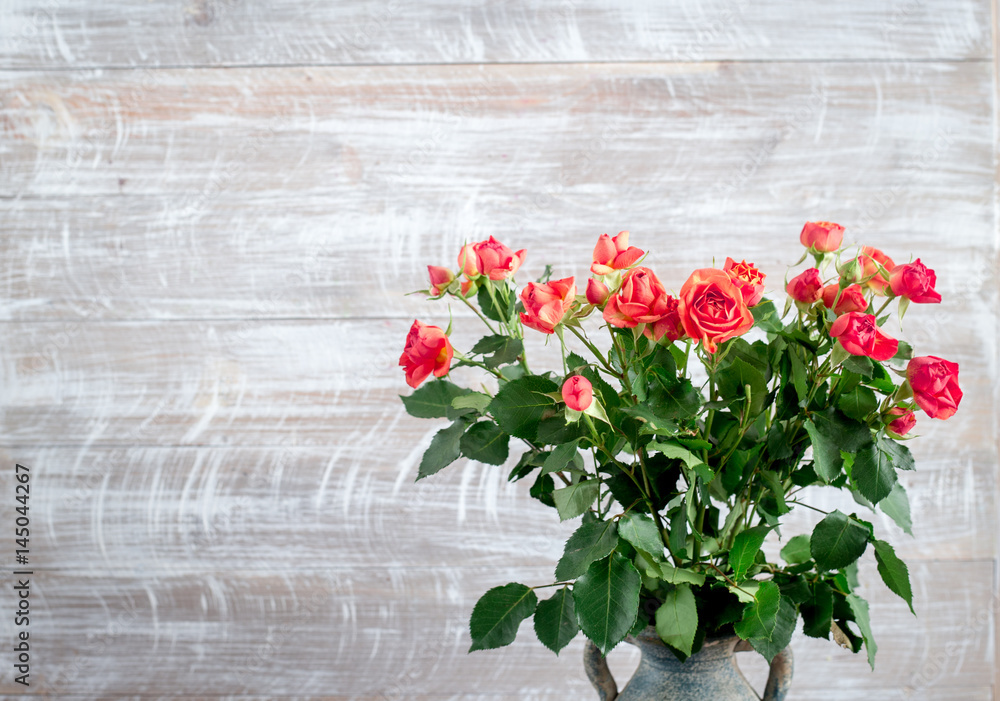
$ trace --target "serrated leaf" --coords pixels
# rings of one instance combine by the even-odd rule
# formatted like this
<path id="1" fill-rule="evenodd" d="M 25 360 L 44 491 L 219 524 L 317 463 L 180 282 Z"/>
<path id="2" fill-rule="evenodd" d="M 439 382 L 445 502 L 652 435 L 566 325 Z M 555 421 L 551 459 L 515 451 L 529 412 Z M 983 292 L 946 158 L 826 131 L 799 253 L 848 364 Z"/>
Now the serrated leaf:
<path id="1" fill-rule="evenodd" d="M 469 651 L 498 648 L 509 644 L 515 639 L 520 623 L 534 613 L 537 603 L 537 598 L 534 592 L 525 585 L 516 583 L 509 584 L 491 589 L 482 596 L 474 607 L 470 621 L 470 632 L 473 643 Z"/>
<path id="2" fill-rule="evenodd" d="M 569 469 L 572 471 L 583 473 L 583 463 L 578 452 L 578 440 L 559 445 L 549 454 L 542 466 L 542 474 L 548 474 Z"/>
<path id="3" fill-rule="evenodd" d="M 736 596 L 741 603 L 747 604 L 755 601 L 755 596 L 759 588 L 760 582 L 754 580 L 743 582 L 740 586 L 728 585 L 727 589 Z"/>
<path id="4" fill-rule="evenodd" d="M 758 473 L 761 478 L 770 491 L 776 502 L 779 514 L 787 513 L 790 510 L 785 502 L 784 493 L 784 488 L 779 477 L 775 472 L 768 470 L 760 470 Z"/>
<path id="5" fill-rule="evenodd" d="M 509 435 L 504 432 L 492 421 L 481 421 L 469 427 L 461 439 L 460 443 L 461 453 L 468 458 L 483 463 L 493 465 L 501 465 L 507 460 L 509 453 Z"/>
<path id="6" fill-rule="evenodd" d="M 534 629 L 539 640 L 548 648 L 557 654 L 577 635 L 579 629 L 576 617 L 574 600 L 568 588 L 564 587 L 559 590 L 551 598 L 538 603 L 534 615 Z"/>
<path id="7" fill-rule="evenodd" d="M 494 288 L 507 283 L 488 282 L 481 286 L 477 295 L 477 301 L 481 310 L 486 317 L 492 320 L 500 322 L 507 322 L 513 320 L 513 315 L 514 305 L 506 303 L 501 295 Z"/>
<path id="8" fill-rule="evenodd" d="M 871 359 L 865 356 L 850 355 L 843 363 L 843 367 L 849 371 L 870 379 L 873 375 L 873 363 Z"/>
<path id="9" fill-rule="evenodd" d="M 608 557 L 593 563 L 584 575 L 577 580 L 573 589 L 578 621 L 582 630 L 605 656 L 627 635 L 635 622 L 638 612 L 641 577 L 630 561 L 616 551 Z"/>
<path id="10" fill-rule="evenodd" d="M 915 615 L 912 602 L 912 593 L 907 565 L 896 556 L 894 549 L 887 541 L 875 540 L 873 544 L 879 573 L 887 587 L 903 599 L 908 605 L 911 611 Z"/>
<path id="11" fill-rule="evenodd" d="M 817 475 L 828 483 L 832 481 L 840 474 L 842 463 L 839 445 L 822 434 L 816 427 L 811 420 L 807 420 L 804 425 L 812 443 L 814 467 Z"/>
<path id="12" fill-rule="evenodd" d="M 915 462 L 908 447 L 897 441 L 883 435 L 878 438 L 877 444 L 880 450 L 888 455 L 895 469 L 906 470 L 915 470 Z"/>
<path id="13" fill-rule="evenodd" d="M 552 381 L 540 376 L 528 375 L 509 382 L 501 388 L 489 405 L 489 411 L 502 429 L 510 435 L 527 440 L 532 440 L 536 436 L 538 424 L 544 417 L 546 413 L 554 409 L 556 403 L 548 394 L 559 391 L 559 387 Z"/>
<path id="14" fill-rule="evenodd" d="M 811 559 L 810 542 L 809 536 L 803 534 L 795 536 L 789 540 L 787 544 L 781 549 L 780 554 L 785 561 L 790 564 L 801 564 Z"/>
<path id="15" fill-rule="evenodd" d="M 471 409 L 480 414 L 485 413 L 489 404 L 493 398 L 484 393 L 474 391 L 463 395 L 456 396 L 451 403 L 452 408 L 458 410 L 467 409 Z"/>
<path id="16" fill-rule="evenodd" d="M 682 584 L 666 594 L 661 605 L 657 610 L 655 616 L 655 625 L 657 633 L 664 642 L 682 653 L 685 657 L 690 656 L 698 626 L 698 616 L 695 598 L 693 593 L 688 585 Z"/>
<path id="17" fill-rule="evenodd" d="M 851 593 L 845 598 L 854 615 L 855 621 L 861 631 L 867 653 L 868 660 L 871 668 L 874 672 L 874 665 L 877 647 L 872 634 L 870 620 L 868 602 L 855 594 Z"/>
<path id="18" fill-rule="evenodd" d="M 738 357 L 716 373 L 716 380 L 720 396 L 729 398 L 736 397 L 743 398 L 746 394 L 746 386 L 750 385 L 751 407 L 751 414 L 755 415 L 761 411 L 767 391 L 767 386 L 764 374 L 756 367 Z"/>
<path id="19" fill-rule="evenodd" d="M 460 387 L 446 380 L 440 379 L 426 383 L 409 396 L 400 396 L 408 414 L 418 418 L 442 418 L 446 417 L 454 399 L 460 396 L 469 394 L 471 390 Z"/>
<path id="20" fill-rule="evenodd" d="M 807 374 L 806 369 L 802 361 L 794 351 L 790 350 L 788 355 L 792 372 L 793 385 L 800 403 L 808 397 Z"/>
<path id="21" fill-rule="evenodd" d="M 659 572 L 657 578 L 669 583 L 677 585 L 687 583 L 700 586 L 706 582 L 706 575 L 705 574 L 682 568 L 677 568 L 665 562 L 660 562 L 658 565 Z"/>
<path id="22" fill-rule="evenodd" d="M 609 555 L 617 545 L 618 529 L 614 521 L 596 521 L 582 524 L 570 537 L 565 545 L 564 552 L 556 567 L 555 576 L 558 581 L 572 580 L 584 574 L 592 563 Z"/>
<path id="23" fill-rule="evenodd" d="M 599 483 L 595 480 L 585 480 L 553 491 L 552 494 L 561 522 L 581 515 L 587 511 L 597 498 L 599 491 Z"/>
<path id="24" fill-rule="evenodd" d="M 737 583 L 744 578 L 748 570 L 754 565 L 756 557 L 763 543 L 770 528 L 765 526 L 759 526 L 742 531 L 736 536 L 729 554 L 729 563 L 733 571 L 733 578 Z"/>
<path id="25" fill-rule="evenodd" d="M 810 552 L 818 567 L 825 570 L 836 570 L 846 567 L 857 560 L 864 552 L 867 546 L 869 533 L 865 528 L 836 509 L 816 525 L 810 539 Z"/>
<path id="26" fill-rule="evenodd" d="M 764 581 L 759 583 L 753 602 L 747 605 L 742 619 L 733 627 L 739 637 L 750 642 L 753 647 L 767 659 L 768 663 L 789 644 L 797 619 L 796 608 L 781 594 L 777 585 L 770 581 Z"/>
<path id="27" fill-rule="evenodd" d="M 657 560 L 662 560 L 664 552 L 664 545 L 658 528 L 654 521 L 648 515 L 631 512 L 618 520 L 618 535 L 637 549 L 647 553 Z"/>
<path id="28" fill-rule="evenodd" d="M 910 506 L 908 496 L 902 483 L 897 482 L 888 496 L 879 503 L 878 507 L 888 516 L 906 533 L 913 537 Z"/>
<path id="29" fill-rule="evenodd" d="M 824 582 L 818 582 L 813 586 L 811 599 L 800 604 L 800 610 L 803 620 L 803 632 L 808 636 L 816 638 L 829 639 L 831 630 L 833 611 L 833 590 Z"/>
<path id="30" fill-rule="evenodd" d="M 452 425 L 437 432 L 423 455 L 418 472 L 417 480 L 427 477 L 436 473 L 459 458 L 461 452 L 460 445 L 465 429 L 465 423 L 461 420 L 456 420 Z"/>
<path id="31" fill-rule="evenodd" d="M 495 368 L 505 364 L 513 363 L 523 351 L 523 343 L 518 339 L 503 335 L 495 335 L 482 338 L 470 352 L 484 355 L 483 362 L 488 368 Z"/>
<path id="32" fill-rule="evenodd" d="M 838 408 L 849 417 L 861 422 L 865 421 L 870 414 L 875 411 L 878 405 L 878 401 L 873 391 L 867 387 L 858 384 L 851 392 L 841 395 L 837 403 Z"/>
<path id="33" fill-rule="evenodd" d="M 861 448 L 856 454 L 851 473 L 852 478 L 858 490 L 863 496 L 875 505 L 890 494 L 897 480 L 896 474 L 888 455 L 877 448 L 875 444 L 871 443 Z"/>

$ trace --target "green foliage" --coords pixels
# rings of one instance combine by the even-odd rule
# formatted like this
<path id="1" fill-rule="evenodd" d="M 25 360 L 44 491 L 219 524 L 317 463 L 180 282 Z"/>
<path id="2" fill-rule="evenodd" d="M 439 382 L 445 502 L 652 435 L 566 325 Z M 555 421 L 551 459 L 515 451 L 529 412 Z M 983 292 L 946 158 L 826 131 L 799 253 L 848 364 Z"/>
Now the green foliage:
<path id="1" fill-rule="evenodd" d="M 604 655 L 624 639 L 632 627 L 637 617 L 641 582 L 639 573 L 628 559 L 616 551 L 609 556 L 591 564 L 586 573 L 577 580 L 572 592 L 580 627 Z"/>
<path id="2" fill-rule="evenodd" d="M 448 427 L 437 432 L 423 456 L 419 467 L 417 480 L 427 477 L 436 473 L 459 458 L 461 451 L 460 447 L 466 424 L 461 420 L 457 420 Z"/>
<path id="3" fill-rule="evenodd" d="M 818 523 L 814 529 L 810 541 L 810 552 L 818 567 L 824 570 L 834 570 L 844 568 L 856 561 L 865 551 L 869 536 L 868 531 L 856 520 L 847 516 L 836 509 Z"/>
<path id="4" fill-rule="evenodd" d="M 492 335 L 483 338 L 472 347 L 471 353 L 484 355 L 483 362 L 487 368 L 494 368 L 517 361 L 518 357 L 523 351 L 523 344 L 520 340 L 503 335 Z"/>
<path id="5" fill-rule="evenodd" d="M 603 521 L 599 520 L 582 524 L 567 541 L 563 555 L 556 566 L 555 575 L 556 580 L 563 581 L 574 579 L 585 573 L 592 563 L 608 556 L 615 548 L 618 541 L 619 529 L 614 521 Z"/>
<path id="6" fill-rule="evenodd" d="M 860 493 L 873 504 L 877 504 L 889 495 L 896 483 L 896 474 L 888 453 L 879 450 L 873 442 L 859 449 L 854 459 L 852 471 L 852 479 Z"/>
<path id="7" fill-rule="evenodd" d="M 559 391 L 559 386 L 547 378 L 533 375 L 527 375 L 521 378 L 511 381 L 504 385 L 490 403 L 489 411 L 499 425 L 507 434 L 530 441 L 535 438 L 539 422 L 545 417 L 546 413 L 554 409 L 555 400 L 547 395 Z"/>
<path id="8" fill-rule="evenodd" d="M 522 584 L 512 583 L 488 590 L 479 600 L 473 610 L 470 621 L 470 632 L 473 643 L 469 651 L 496 648 L 508 645 L 515 639 L 520 623 L 534 613 L 537 603 L 537 598 L 533 590 Z"/>
<path id="9" fill-rule="evenodd" d="M 846 600 L 853 614 L 854 618 L 858 626 L 861 631 L 867 653 L 868 661 L 872 670 L 874 671 L 877 648 L 871 629 L 868 602 L 854 593 L 847 595 Z"/>
<path id="10" fill-rule="evenodd" d="M 635 548 L 648 554 L 655 560 L 660 560 L 663 556 L 664 545 L 658 528 L 652 518 L 647 515 L 632 512 L 628 514 L 619 520 L 617 530 L 620 537 Z"/>
<path id="11" fill-rule="evenodd" d="M 894 550 L 890 544 L 881 540 L 874 540 L 873 544 L 879 573 L 887 587 L 903 599 L 908 605 L 912 613 L 914 613 L 908 569 L 904 562 L 897 557 Z"/>
<path id="12" fill-rule="evenodd" d="M 797 612 L 793 604 L 786 598 L 782 596 L 777 585 L 768 580 L 760 583 L 751 603 L 747 604 L 742 618 L 735 626 L 735 631 L 739 637 L 750 642 L 753 647 L 769 662 L 789 644 L 797 618 Z"/>
<path id="13" fill-rule="evenodd" d="M 427 383 L 413 392 L 410 396 L 401 397 L 406 410 L 410 415 L 419 418 L 445 418 L 452 407 L 453 400 L 461 396 L 471 394 L 470 390 L 462 388 L 446 380 L 439 379 Z"/>
<path id="14" fill-rule="evenodd" d="M 657 633 L 664 642 L 683 654 L 685 658 L 690 656 L 698 627 L 698 615 L 695 597 L 690 587 L 686 584 L 681 584 L 666 594 L 661 605 L 657 610 L 655 616 L 655 625 Z"/>
<path id="15" fill-rule="evenodd" d="M 575 603 L 571 593 L 566 586 L 556 592 L 550 599 L 539 602 L 534 615 L 534 629 L 539 640 L 548 648 L 557 654 L 576 636 L 579 631 L 575 609 Z"/>
<path id="16" fill-rule="evenodd" d="M 749 569 L 755 564 L 756 558 L 770 528 L 759 526 L 742 531 L 736 536 L 729 554 L 729 563 L 733 571 L 733 579 L 737 582 L 741 581 L 746 575 Z"/>
<path id="17" fill-rule="evenodd" d="M 595 480 L 588 480 L 575 483 L 553 491 L 552 494 L 561 522 L 584 514 L 596 500 L 599 492 L 599 482 Z"/>
<path id="18" fill-rule="evenodd" d="M 502 465 L 507 459 L 509 452 L 509 442 L 510 436 L 504 432 L 492 421 L 481 421 L 470 426 L 460 440 L 461 454 L 473 460 L 493 465 Z"/>

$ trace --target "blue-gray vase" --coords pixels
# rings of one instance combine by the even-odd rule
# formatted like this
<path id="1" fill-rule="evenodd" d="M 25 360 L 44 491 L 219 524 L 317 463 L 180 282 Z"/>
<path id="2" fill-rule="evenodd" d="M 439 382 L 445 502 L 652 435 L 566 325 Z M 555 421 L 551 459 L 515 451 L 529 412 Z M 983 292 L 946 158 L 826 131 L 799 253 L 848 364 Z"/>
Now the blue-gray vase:
<path id="1" fill-rule="evenodd" d="M 701 650 L 682 663 L 662 642 L 651 625 L 637 636 L 630 636 L 626 640 L 640 648 L 641 661 L 633 677 L 620 694 L 603 656 L 594 644 L 587 639 L 584 654 L 585 668 L 602 701 L 759 701 L 759 697 L 737 667 L 734 652 L 753 649 L 735 636 L 712 638 L 706 640 Z M 784 701 L 790 685 L 793 667 L 791 650 L 787 648 L 773 659 L 763 701 Z"/>

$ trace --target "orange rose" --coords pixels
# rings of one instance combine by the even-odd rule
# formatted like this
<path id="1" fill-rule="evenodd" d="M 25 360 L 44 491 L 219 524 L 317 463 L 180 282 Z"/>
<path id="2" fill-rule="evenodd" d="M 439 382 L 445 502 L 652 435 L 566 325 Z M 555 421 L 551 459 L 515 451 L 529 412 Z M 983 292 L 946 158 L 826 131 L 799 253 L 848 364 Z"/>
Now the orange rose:
<path id="1" fill-rule="evenodd" d="M 477 257 L 472 244 L 466 244 L 460 251 L 458 258 L 458 263 L 460 270 L 464 273 L 466 277 L 473 278 L 480 274 L 477 264 Z"/>
<path id="2" fill-rule="evenodd" d="M 720 343 L 745 333 L 753 326 L 753 317 L 743 298 L 743 294 L 727 273 L 717 269 L 708 268 L 694 271 L 680 290 L 679 313 L 683 327 L 688 336 L 701 342 L 707 352 L 714 353 Z"/>
<path id="3" fill-rule="evenodd" d="M 455 275 L 450 269 L 438 266 L 428 266 L 429 275 L 431 286 L 431 291 L 434 296 L 439 296 L 444 294 L 451 283 L 455 280 Z"/>
<path id="4" fill-rule="evenodd" d="M 610 294 L 609 289 L 606 284 L 591 277 L 588 281 L 586 291 L 586 298 L 589 303 L 596 306 L 601 306 L 606 302 Z"/>
<path id="5" fill-rule="evenodd" d="M 829 252 L 836 251 L 840 246 L 842 242 L 844 229 L 841 225 L 829 222 L 806 222 L 800 236 L 800 242 L 805 246 L 819 252 Z"/>
<path id="6" fill-rule="evenodd" d="M 593 254 L 592 272 L 599 275 L 609 274 L 615 270 L 627 269 L 634 264 L 644 255 L 644 251 L 635 247 L 628 247 L 629 231 L 623 231 L 613 238 L 605 234 L 601 235 L 595 248 Z"/>
<path id="7" fill-rule="evenodd" d="M 729 275 L 741 291 L 745 304 L 749 307 L 755 307 L 760 301 L 764 292 L 764 280 L 766 275 L 760 272 L 752 263 L 748 264 L 745 260 L 739 263 L 735 262 L 731 257 L 727 257 L 723 271 Z"/>
<path id="8" fill-rule="evenodd" d="M 880 250 L 872 247 L 862 246 L 860 255 L 857 260 L 863 269 L 863 277 L 872 277 L 867 282 L 868 287 L 878 294 L 884 295 L 886 289 L 889 285 L 890 275 L 895 266 L 894 261 Z"/>
<path id="9" fill-rule="evenodd" d="M 820 299 L 823 288 L 822 280 L 817 268 L 810 268 L 790 280 L 786 287 L 786 291 L 792 299 L 803 304 L 810 305 L 814 303 Z"/>
<path id="10" fill-rule="evenodd" d="M 864 312 L 868 309 L 868 302 L 865 298 L 862 289 L 859 285 L 850 285 L 841 292 L 834 311 L 839 316 L 853 311 Z M 840 289 L 838 284 L 830 284 L 823 289 L 822 298 L 824 305 L 831 309 Z"/>
<path id="11" fill-rule="evenodd" d="M 852 355 L 865 356 L 878 361 L 885 361 L 894 356 L 898 349 L 898 341 L 884 334 L 877 325 L 875 316 L 853 311 L 840 316 L 832 325 L 830 331 L 830 336 L 836 338 L 843 348 Z"/>
<path id="12" fill-rule="evenodd" d="M 399 365 L 404 367 L 407 384 L 415 389 L 432 373 L 437 377 L 442 377 L 448 373 L 453 356 L 453 348 L 447 336 L 442 329 L 415 320 L 408 333 L 403 353 L 400 358 Z"/>
<path id="13" fill-rule="evenodd" d="M 555 328 L 562 320 L 573 304 L 576 291 L 573 277 L 546 283 L 528 283 L 523 289 L 520 296 L 525 309 L 520 315 L 521 320 L 524 325 L 547 334 L 552 334 Z"/>
<path id="14" fill-rule="evenodd" d="M 515 273 L 523 263 L 526 257 L 526 250 L 520 250 L 515 253 L 508 247 L 491 236 L 487 241 L 476 243 L 472 247 L 476 257 L 476 264 L 480 273 L 492 280 L 502 280 Z"/>
<path id="15" fill-rule="evenodd" d="M 608 324 L 621 328 L 634 328 L 641 324 L 647 324 L 644 334 L 657 341 L 667 330 L 667 325 L 661 325 L 658 336 L 655 324 L 663 320 L 671 311 L 671 298 L 666 292 L 662 284 L 649 268 L 637 267 L 627 272 L 617 293 L 611 295 L 604 309 L 603 316 Z M 653 330 L 647 325 L 654 325 Z"/>

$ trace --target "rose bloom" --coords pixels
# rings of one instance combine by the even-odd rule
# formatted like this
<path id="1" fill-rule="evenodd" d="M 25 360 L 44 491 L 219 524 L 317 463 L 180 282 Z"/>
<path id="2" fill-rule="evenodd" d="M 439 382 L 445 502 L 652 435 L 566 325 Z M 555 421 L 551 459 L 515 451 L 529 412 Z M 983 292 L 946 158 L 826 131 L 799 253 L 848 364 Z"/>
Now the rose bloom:
<path id="1" fill-rule="evenodd" d="M 634 264 L 644 255 L 644 251 L 636 247 L 628 247 L 629 231 L 623 231 L 613 238 L 604 233 L 600 236 L 593 252 L 593 262 L 591 268 L 592 272 L 599 275 L 609 274 L 615 270 L 627 269 Z"/>
<path id="2" fill-rule="evenodd" d="M 936 276 L 934 271 L 924 266 L 919 259 L 911 263 L 898 265 L 893 268 L 890 274 L 890 287 L 895 295 L 907 298 L 911 301 L 917 303 L 940 303 L 942 298 L 934 288 L 936 284 Z"/>
<path id="3" fill-rule="evenodd" d="M 911 358 L 907 367 L 906 376 L 912 390 L 915 401 L 931 418 L 946 419 L 950 417 L 956 412 L 963 395 L 958 383 L 959 364 L 933 356 Z"/>
<path id="4" fill-rule="evenodd" d="M 847 287 L 841 293 L 834 312 L 839 316 L 851 312 L 865 312 L 868 308 L 868 302 L 865 298 L 861 287 L 855 284 Z M 822 294 L 823 304 L 828 308 L 832 308 L 835 300 L 840 289 L 838 284 L 832 284 L 824 287 Z"/>
<path id="5" fill-rule="evenodd" d="M 458 258 L 458 264 L 460 269 L 465 276 L 471 278 L 478 276 L 480 273 L 477 264 L 477 257 L 472 244 L 466 244 L 460 251 Z"/>
<path id="6" fill-rule="evenodd" d="M 790 280 L 786 287 L 786 291 L 792 299 L 798 302 L 809 305 L 814 303 L 820 299 L 823 288 L 823 283 L 817 268 L 809 268 Z"/>
<path id="7" fill-rule="evenodd" d="M 447 336 L 442 329 L 415 320 L 408 333 L 404 349 L 398 364 L 404 367 L 407 384 L 415 389 L 432 373 L 437 377 L 442 377 L 448 373 L 453 356 L 453 348 Z"/>
<path id="8" fill-rule="evenodd" d="M 429 275 L 431 286 L 431 290 L 434 296 L 439 296 L 445 293 L 448 287 L 455 278 L 454 274 L 450 269 L 438 266 L 428 266 Z"/>
<path id="9" fill-rule="evenodd" d="M 611 325 L 621 328 L 633 328 L 642 323 L 653 323 L 659 320 L 669 311 L 667 307 L 667 294 L 662 284 L 650 269 L 643 267 L 637 267 L 627 272 L 617 293 L 611 295 L 603 312 L 604 320 Z"/>
<path id="10" fill-rule="evenodd" d="M 685 332 L 689 336 L 700 341 L 707 352 L 714 353 L 719 343 L 747 332 L 753 325 L 753 317 L 743 298 L 743 294 L 727 273 L 717 269 L 708 268 L 695 270 L 680 289 L 679 312 Z"/>
<path id="11" fill-rule="evenodd" d="M 568 378 L 562 386 L 561 393 L 564 401 L 570 409 L 577 411 L 582 412 L 591 406 L 593 399 L 593 390 L 591 382 L 584 377 L 579 375 L 575 375 Z"/>
<path id="12" fill-rule="evenodd" d="M 752 263 L 748 264 L 745 260 L 739 263 L 735 262 L 731 257 L 727 257 L 723 271 L 729 275 L 741 291 L 745 304 L 749 307 L 754 307 L 761 301 L 764 291 L 764 280 L 766 275 L 760 272 Z"/>
<path id="13" fill-rule="evenodd" d="M 572 305 L 576 294 L 576 288 L 573 277 L 546 283 L 528 283 L 523 289 L 520 296 L 525 309 L 520 315 L 521 320 L 524 325 L 547 334 L 552 334 Z"/>
<path id="14" fill-rule="evenodd" d="M 879 268 L 879 264 L 889 275 L 895 266 L 891 258 L 878 249 L 866 246 L 862 246 L 860 255 L 857 262 L 863 267 L 863 277 L 873 276 L 866 284 L 878 294 L 883 295 L 890 282 L 888 278 Z"/>
<path id="15" fill-rule="evenodd" d="M 800 235 L 802 245 L 820 252 L 833 252 L 839 248 L 843 240 L 844 227 L 838 224 L 829 222 L 806 222 Z"/>
<path id="16" fill-rule="evenodd" d="M 487 241 L 476 243 L 472 247 L 476 257 L 476 264 L 480 273 L 492 280 L 502 280 L 515 273 L 523 263 L 526 257 L 526 251 L 522 249 L 515 253 L 508 247 L 491 236 Z"/>
<path id="17" fill-rule="evenodd" d="M 686 335 L 680 313 L 680 304 L 678 299 L 668 295 L 666 299 L 666 313 L 661 319 L 646 327 L 644 331 L 645 335 L 653 340 L 658 341 L 665 336 L 672 342 L 685 337 Z"/>
<path id="18" fill-rule="evenodd" d="M 878 361 L 887 360 L 895 355 L 898 349 L 898 341 L 884 334 L 877 325 L 875 316 L 853 311 L 840 316 L 831 326 L 830 335 L 838 340 L 843 348 L 853 355 L 866 356 Z"/>
<path id="19" fill-rule="evenodd" d="M 586 298 L 589 303 L 596 306 L 601 306 L 606 302 L 610 294 L 609 288 L 602 282 L 591 277 L 588 281 L 586 289 Z"/>
<path id="20" fill-rule="evenodd" d="M 887 412 L 887 415 L 894 418 L 886 423 L 887 428 L 889 432 L 897 436 L 902 436 L 907 434 L 916 424 L 916 420 L 914 412 L 902 407 L 894 407 Z"/>

